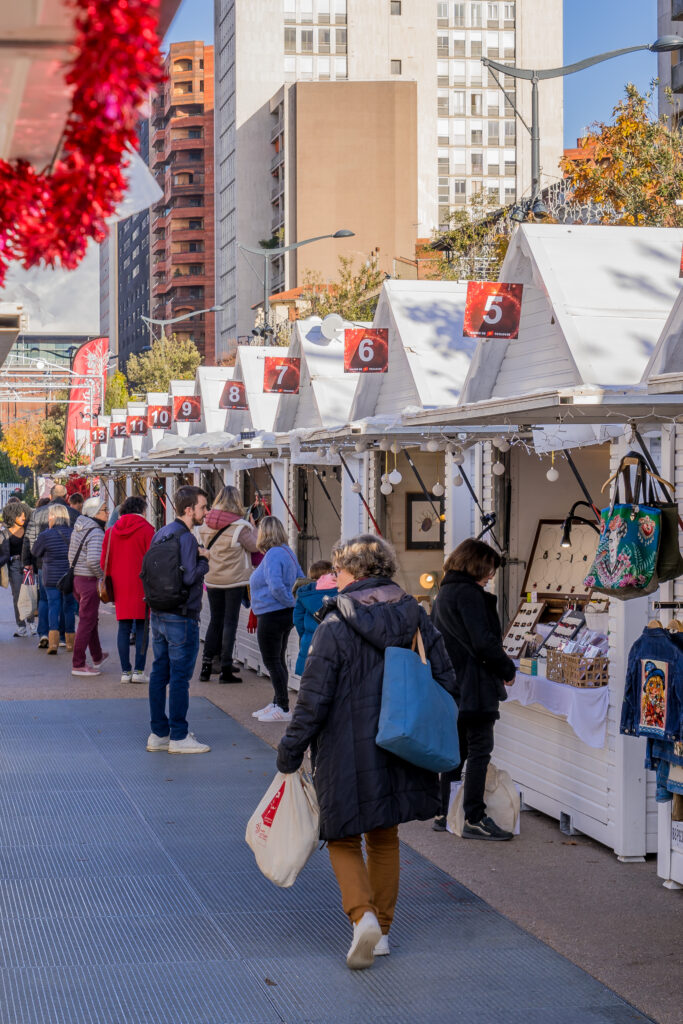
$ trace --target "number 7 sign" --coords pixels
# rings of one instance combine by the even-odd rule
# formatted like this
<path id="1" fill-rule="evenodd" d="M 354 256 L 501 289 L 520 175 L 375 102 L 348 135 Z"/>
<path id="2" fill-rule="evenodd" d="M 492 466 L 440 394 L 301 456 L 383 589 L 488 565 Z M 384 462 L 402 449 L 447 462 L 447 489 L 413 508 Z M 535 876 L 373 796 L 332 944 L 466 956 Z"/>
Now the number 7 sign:
<path id="1" fill-rule="evenodd" d="M 300 359 L 287 357 L 264 357 L 264 380 L 263 389 L 264 393 L 298 394 L 300 379 Z"/>
<path id="2" fill-rule="evenodd" d="M 477 338 L 516 339 L 519 333 L 523 288 L 522 284 L 494 282 L 480 282 L 470 281 L 468 285 L 463 330 L 463 337 Z"/>

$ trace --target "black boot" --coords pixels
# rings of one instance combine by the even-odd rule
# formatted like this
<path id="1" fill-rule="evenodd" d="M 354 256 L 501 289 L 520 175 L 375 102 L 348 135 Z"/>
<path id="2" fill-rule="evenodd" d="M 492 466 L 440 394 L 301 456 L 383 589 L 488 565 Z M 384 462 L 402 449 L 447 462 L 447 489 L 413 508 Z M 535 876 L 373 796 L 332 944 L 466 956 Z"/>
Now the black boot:
<path id="1" fill-rule="evenodd" d="M 199 681 L 205 682 L 210 680 L 212 669 L 212 664 L 211 660 L 203 660 L 199 677 Z"/>
<path id="2" fill-rule="evenodd" d="M 224 684 L 233 683 L 240 683 L 243 681 L 241 676 L 236 673 L 234 666 L 230 665 L 222 668 L 217 682 Z"/>

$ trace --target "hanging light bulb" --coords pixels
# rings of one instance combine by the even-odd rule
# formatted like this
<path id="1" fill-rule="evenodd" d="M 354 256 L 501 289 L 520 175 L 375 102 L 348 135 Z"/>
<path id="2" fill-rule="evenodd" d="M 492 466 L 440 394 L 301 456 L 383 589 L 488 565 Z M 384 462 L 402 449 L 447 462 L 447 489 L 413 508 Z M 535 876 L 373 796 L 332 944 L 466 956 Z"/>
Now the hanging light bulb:
<path id="1" fill-rule="evenodd" d="M 351 487 L 351 491 L 354 493 L 361 493 L 362 489 L 361 484 L 358 482 L 354 482 Z"/>
<path id="2" fill-rule="evenodd" d="M 322 459 L 326 457 L 326 452 L 324 448 L 320 447 L 316 450 L 316 456 L 321 459 Z"/>
<path id="3" fill-rule="evenodd" d="M 499 436 L 496 436 L 491 439 L 492 446 L 498 449 L 500 445 L 503 440 L 503 438 Z"/>
<path id="4" fill-rule="evenodd" d="M 389 474 L 384 472 L 381 476 L 380 483 L 382 484 L 388 482 Z"/>
<path id="5" fill-rule="evenodd" d="M 433 453 L 439 451 L 439 443 L 437 439 L 432 438 L 427 442 L 426 447 L 427 451 Z"/>
<path id="6" fill-rule="evenodd" d="M 389 475 L 388 479 L 391 485 L 397 485 L 401 483 L 402 479 L 402 474 L 397 470 L 399 469 L 394 469 Z"/>
<path id="7" fill-rule="evenodd" d="M 383 452 L 388 452 L 390 449 L 390 442 L 388 438 L 384 437 L 379 440 L 379 450 Z"/>
<path id="8" fill-rule="evenodd" d="M 367 442 L 360 440 L 355 443 L 354 449 L 358 453 L 364 453 L 367 449 Z"/>
<path id="9" fill-rule="evenodd" d="M 462 449 L 458 447 L 454 452 L 452 456 L 452 460 L 455 465 L 461 465 L 465 462 L 465 457 Z"/>
<path id="10" fill-rule="evenodd" d="M 335 444 L 331 444 L 329 447 L 328 451 L 328 455 L 331 456 L 336 456 L 338 453 L 338 448 Z"/>
<path id="11" fill-rule="evenodd" d="M 501 437 L 497 446 L 499 451 L 502 453 L 505 453 L 509 451 L 511 446 L 507 439 L 503 437 Z"/>
<path id="12" fill-rule="evenodd" d="M 551 454 L 551 468 L 546 472 L 546 477 L 549 482 L 556 482 L 559 477 L 559 473 L 554 464 L 555 460 L 555 454 L 554 450 Z"/>
<path id="13" fill-rule="evenodd" d="M 498 476 L 503 475 L 505 471 L 505 467 L 503 463 L 498 461 L 493 465 L 492 470 L 493 474 Z"/>
<path id="14" fill-rule="evenodd" d="M 380 492 L 384 495 L 388 495 L 392 493 L 393 489 L 391 485 L 388 481 L 382 483 L 380 487 Z"/>
<path id="15" fill-rule="evenodd" d="M 453 485 L 457 487 L 462 486 L 464 482 L 463 478 L 458 472 L 453 478 Z"/>
<path id="16" fill-rule="evenodd" d="M 398 442 L 394 441 L 391 445 L 390 450 L 396 455 L 398 454 L 400 450 L 400 446 Z"/>
<path id="17" fill-rule="evenodd" d="M 436 497 L 440 497 L 444 494 L 445 490 L 444 486 L 440 482 L 436 482 L 432 488 L 432 494 L 436 496 Z"/>

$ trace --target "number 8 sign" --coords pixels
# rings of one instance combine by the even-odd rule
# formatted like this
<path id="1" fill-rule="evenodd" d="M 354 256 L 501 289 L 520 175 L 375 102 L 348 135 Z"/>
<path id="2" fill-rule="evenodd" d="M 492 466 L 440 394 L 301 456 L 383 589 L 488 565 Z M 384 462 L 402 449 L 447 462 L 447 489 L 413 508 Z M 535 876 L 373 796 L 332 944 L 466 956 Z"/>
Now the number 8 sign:
<path id="1" fill-rule="evenodd" d="M 199 396 L 181 396 L 174 396 L 174 420 L 178 422 L 198 422 L 201 418 L 201 405 Z"/>
<path id="2" fill-rule="evenodd" d="M 494 282 L 479 282 L 469 281 L 468 286 L 463 331 L 463 337 L 480 338 L 517 339 L 519 332 L 523 288 L 522 284 Z"/>
<path id="3" fill-rule="evenodd" d="M 288 357 L 264 357 L 264 380 L 263 389 L 264 393 L 298 394 L 300 379 L 300 359 Z"/>
<path id="4" fill-rule="evenodd" d="M 344 373 L 361 373 L 372 372 L 383 373 L 388 371 L 388 329 L 346 329 L 345 334 L 344 357 Z"/>
<path id="5" fill-rule="evenodd" d="M 245 383 L 238 381 L 226 381 L 219 403 L 219 408 L 224 409 L 246 411 L 249 409 Z"/>

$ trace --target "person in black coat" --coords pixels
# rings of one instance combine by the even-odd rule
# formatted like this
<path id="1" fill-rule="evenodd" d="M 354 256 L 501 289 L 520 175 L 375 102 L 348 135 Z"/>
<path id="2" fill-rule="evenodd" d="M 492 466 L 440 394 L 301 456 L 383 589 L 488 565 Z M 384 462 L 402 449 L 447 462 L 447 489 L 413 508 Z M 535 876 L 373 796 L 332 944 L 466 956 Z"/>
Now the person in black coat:
<path id="1" fill-rule="evenodd" d="M 507 698 L 506 686 L 511 686 L 515 678 L 515 665 L 504 651 L 496 597 L 484 589 L 502 563 L 499 554 L 482 540 L 468 539 L 455 548 L 445 561 L 445 574 L 432 611 L 432 622 L 443 636 L 456 677 L 456 699 L 459 710 L 458 728 L 461 758 L 461 766 L 442 776 L 441 812 L 434 822 L 435 831 L 445 831 L 451 781 L 459 780 L 466 760 L 463 807 L 465 819 L 462 837 L 498 841 L 512 839 L 512 833 L 501 830 L 487 814 L 484 798 L 486 774 L 494 742 L 494 724 L 499 715 L 499 702 Z"/>
<path id="2" fill-rule="evenodd" d="M 390 646 L 409 647 L 419 627 L 435 680 L 453 694 L 456 682 L 442 639 L 419 604 L 391 580 L 398 566 L 390 544 L 375 535 L 362 535 L 335 547 L 332 558 L 340 594 L 327 600 L 316 616 L 321 620 L 312 639 L 292 720 L 278 747 L 277 769 L 285 773 L 296 772 L 311 744 L 315 786 L 321 813 L 321 838 L 327 840 L 331 861 L 340 887 L 343 907 L 353 925 L 354 937 L 346 959 L 351 969 L 371 966 L 374 956 L 389 953 L 388 937 L 398 893 L 399 871 L 398 823 L 431 818 L 439 808 L 438 775 L 415 766 L 381 749 L 376 743 L 381 702 L 385 649 Z M 365 834 L 367 865 L 360 844 Z"/>

